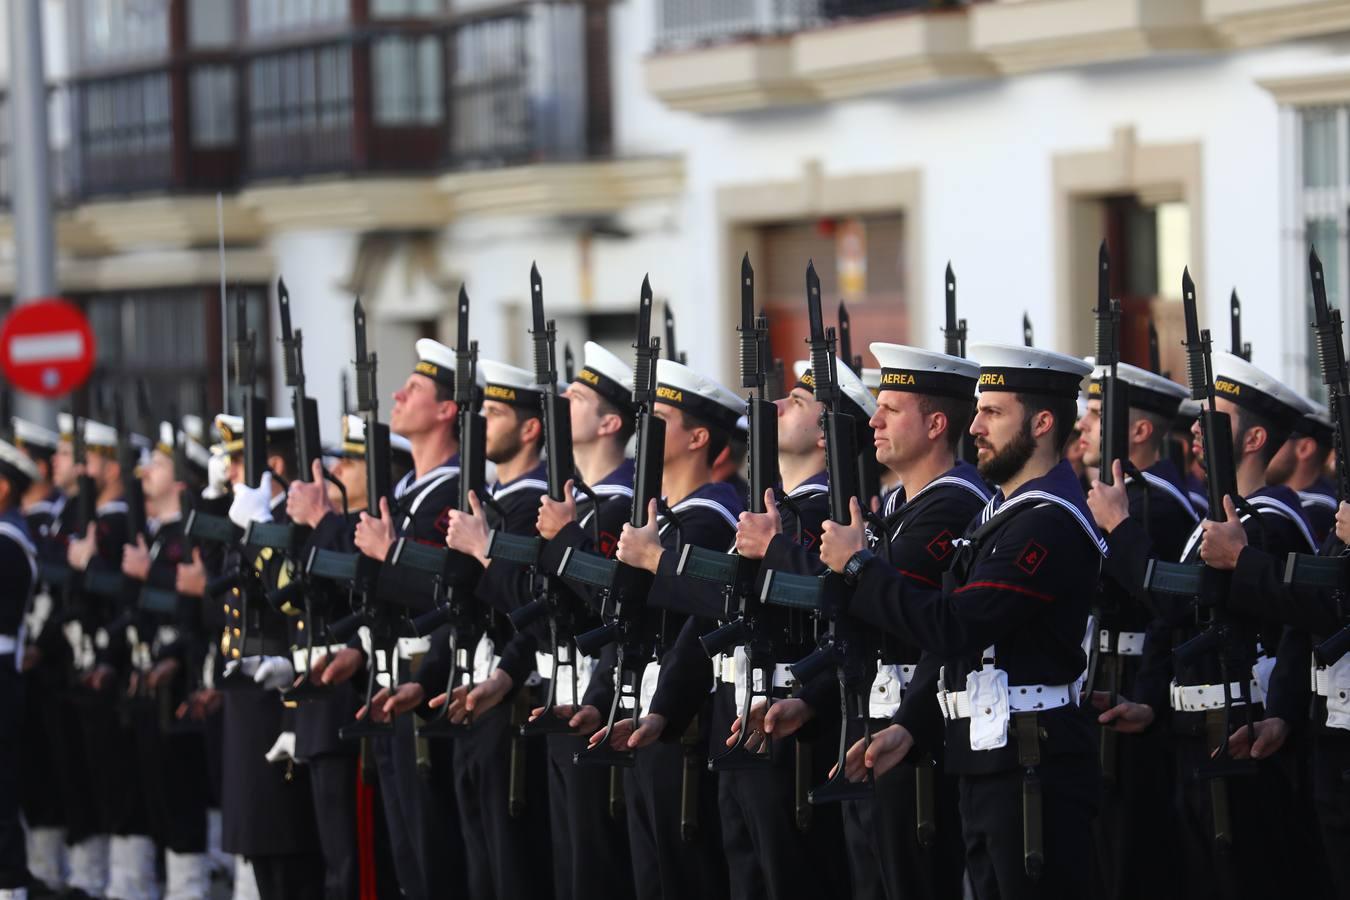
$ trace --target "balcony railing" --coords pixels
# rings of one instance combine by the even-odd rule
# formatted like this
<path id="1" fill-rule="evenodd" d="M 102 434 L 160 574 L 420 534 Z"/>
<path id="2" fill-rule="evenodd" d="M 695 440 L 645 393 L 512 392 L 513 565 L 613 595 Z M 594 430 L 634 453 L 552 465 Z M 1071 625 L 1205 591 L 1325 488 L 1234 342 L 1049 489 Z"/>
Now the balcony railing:
<path id="1" fill-rule="evenodd" d="M 658 0 L 656 50 L 670 50 L 761 37 L 788 34 L 842 20 L 892 13 L 915 12 L 964 6 L 979 0 Z"/>
<path id="2" fill-rule="evenodd" d="M 246 45 L 200 53 L 180 62 L 138 71 L 81 76 L 65 88 L 67 102 L 52 114 L 51 133 L 68 135 L 69 152 L 55 181 L 65 188 L 56 195 L 70 202 L 114 194 L 228 190 L 249 181 L 370 173 L 486 168 L 542 161 L 575 161 L 609 154 L 608 6 L 578 1 L 512 7 L 451 20 L 385 23 L 299 43 Z M 0 205 L 8 202 L 9 146 L 0 129 Z"/>

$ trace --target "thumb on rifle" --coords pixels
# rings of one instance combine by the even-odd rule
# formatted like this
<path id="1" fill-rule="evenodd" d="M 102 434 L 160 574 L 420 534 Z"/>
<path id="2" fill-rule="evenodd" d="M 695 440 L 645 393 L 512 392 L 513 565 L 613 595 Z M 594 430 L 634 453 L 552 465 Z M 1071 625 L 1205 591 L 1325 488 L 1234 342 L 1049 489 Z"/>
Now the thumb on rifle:
<path id="1" fill-rule="evenodd" d="M 380 517 L 386 520 L 391 520 L 392 517 L 387 498 L 381 497 L 379 501 Z"/>
<path id="2" fill-rule="evenodd" d="M 658 515 L 657 502 L 657 498 L 652 498 L 648 504 L 646 525 L 654 527 Z"/>
<path id="3" fill-rule="evenodd" d="M 312 461 L 311 470 L 314 483 L 322 484 L 324 479 L 324 471 L 320 459 L 316 459 Z"/>
<path id="4" fill-rule="evenodd" d="M 1226 495 L 1223 498 L 1223 506 L 1225 514 L 1225 522 L 1237 522 L 1239 518 L 1232 496 Z"/>
<path id="5" fill-rule="evenodd" d="M 1123 470 L 1123 465 L 1121 460 L 1117 459 L 1112 462 L 1112 466 L 1113 484 L 1117 486 L 1123 486 L 1124 475 Z"/>
<path id="6" fill-rule="evenodd" d="M 850 498 L 850 526 L 855 528 L 862 527 L 863 521 L 863 516 L 861 507 L 857 498 Z"/>

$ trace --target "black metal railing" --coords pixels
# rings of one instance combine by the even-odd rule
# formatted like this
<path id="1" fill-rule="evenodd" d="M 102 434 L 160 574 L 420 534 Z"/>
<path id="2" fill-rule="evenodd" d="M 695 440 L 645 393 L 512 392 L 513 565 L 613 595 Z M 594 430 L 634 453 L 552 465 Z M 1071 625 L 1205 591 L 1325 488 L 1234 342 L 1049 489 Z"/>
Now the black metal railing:
<path id="1" fill-rule="evenodd" d="M 245 61 L 248 102 L 245 119 L 247 138 L 247 172 L 254 177 L 292 176 L 355 169 L 355 115 L 352 41 L 342 41 L 260 54 Z"/>
<path id="2" fill-rule="evenodd" d="M 955 8 L 984 0 L 657 0 L 656 50 L 671 50 L 762 37 L 789 34 L 843 20 L 895 13 L 920 12 Z"/>

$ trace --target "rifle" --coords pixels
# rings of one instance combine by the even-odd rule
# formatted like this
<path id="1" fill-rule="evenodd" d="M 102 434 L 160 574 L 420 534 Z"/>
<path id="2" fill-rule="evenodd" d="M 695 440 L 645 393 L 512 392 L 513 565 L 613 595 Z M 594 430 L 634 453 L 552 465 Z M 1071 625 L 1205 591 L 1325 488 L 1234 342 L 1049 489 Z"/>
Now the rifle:
<path id="1" fill-rule="evenodd" d="M 286 385 L 292 389 L 292 413 L 295 425 L 296 453 L 296 478 L 307 483 L 313 480 L 312 465 L 322 457 L 317 403 L 315 399 L 307 396 L 302 352 L 303 336 L 301 330 L 292 330 L 290 298 L 283 278 L 278 278 L 278 305 L 282 333 L 283 359 Z M 297 533 L 292 536 L 293 547 L 303 542 L 303 535 L 307 530 L 294 527 Z"/>
<path id="2" fill-rule="evenodd" d="M 447 694 L 460 685 L 473 685 L 472 657 L 476 643 L 484 629 L 483 612 L 473 593 L 474 580 L 465 570 L 463 555 L 444 547 L 429 548 L 406 538 L 399 538 L 389 559 L 394 569 L 405 566 L 432 576 L 435 584 L 434 595 L 439 601 L 443 584 L 447 589 L 444 603 L 414 621 L 416 633 L 423 636 L 446 622 L 450 625 L 449 643 L 451 663 Z M 482 393 L 477 384 L 478 343 L 469 339 L 470 300 L 462 284 L 458 297 L 458 328 L 456 350 L 455 398 L 458 408 L 458 431 L 461 467 L 459 476 L 457 508 L 465 513 L 471 510 L 469 495 L 485 498 L 485 467 L 486 421 L 480 413 Z M 450 721 L 448 712 L 451 704 L 447 702 L 441 715 L 421 725 L 417 732 L 427 737 L 449 737 L 469 726 L 469 719 L 460 725 Z"/>
<path id="3" fill-rule="evenodd" d="M 1023 332 L 1024 346 L 1029 347 L 1033 347 L 1034 345 L 1032 325 L 1028 314 L 1024 311 L 1023 322 Z"/>
<path id="4" fill-rule="evenodd" d="M 556 321 L 545 318 L 541 275 L 533 264 L 530 275 L 531 285 L 535 380 L 542 396 L 542 419 L 546 456 L 548 496 L 558 502 L 565 498 L 567 480 L 575 479 L 579 489 L 587 493 L 597 507 L 599 502 L 576 474 L 572 453 L 570 401 L 557 391 Z M 552 733 L 572 733 L 567 721 L 554 715 L 558 681 L 564 668 L 570 673 L 574 702 L 579 702 L 579 684 L 574 633 L 582 612 L 564 601 L 567 595 L 556 574 L 546 573 L 541 595 L 512 611 L 508 616 L 516 630 L 523 630 L 544 616 L 548 617 L 549 638 L 554 667 L 544 705 L 544 713 L 519 727 L 522 736 Z M 543 547 L 542 538 L 511 535 L 499 530 L 490 532 L 487 555 L 537 569 Z"/>
<path id="5" fill-rule="evenodd" d="M 1149 371 L 1155 374 L 1162 374 L 1158 334 L 1154 320 L 1150 317 L 1148 321 L 1148 341 L 1149 363 Z"/>
<path id="6" fill-rule="evenodd" d="M 1342 337 L 1341 311 L 1328 305 L 1322 264 L 1313 247 L 1309 255 L 1309 270 L 1314 302 L 1314 331 L 1323 382 L 1327 387 L 1329 409 L 1333 424 L 1337 493 L 1339 500 L 1350 499 L 1350 461 L 1345 458 L 1350 449 L 1350 380 Z M 1338 631 L 1315 646 L 1314 652 L 1319 665 L 1329 666 L 1350 651 L 1350 604 L 1346 596 L 1346 579 L 1350 572 L 1348 550 L 1343 544 L 1336 555 L 1317 556 L 1289 553 L 1284 576 L 1285 583 L 1295 587 L 1330 590 L 1343 626 Z"/>
<path id="7" fill-rule="evenodd" d="M 623 701 L 632 703 L 631 721 L 636 729 L 641 712 L 639 694 L 643 671 L 657 648 L 657 629 L 645 602 L 652 582 L 651 574 L 618 561 L 568 548 L 564 555 L 557 574 L 600 590 L 602 626 L 575 637 L 578 651 L 593 657 L 611 643 L 616 644 L 615 690 L 607 718 L 606 731 L 611 733 Z M 649 281 L 645 276 L 640 290 L 633 397 L 636 410 L 636 458 L 630 523 L 639 528 L 646 524 L 649 501 L 660 498 L 663 473 L 665 422 L 654 415 L 656 363 L 660 353 L 660 338 L 650 336 L 652 293 Z M 575 753 L 574 763 L 628 767 L 636 765 L 633 750 L 612 750 L 605 741 L 596 746 Z"/>
<path id="8" fill-rule="evenodd" d="M 81 467 L 77 480 L 76 503 L 74 529 L 76 538 L 82 538 L 87 532 L 89 525 L 95 521 L 98 489 L 93 477 L 88 473 L 88 450 L 85 438 L 86 419 L 83 407 L 87 404 L 82 403 L 77 406 L 72 414 L 72 460 Z"/>
<path id="9" fill-rule="evenodd" d="M 1241 304 L 1235 287 L 1233 288 L 1230 297 L 1231 347 L 1232 353 L 1248 362 L 1251 362 L 1252 348 L 1251 342 L 1243 342 L 1241 331 Z"/>
<path id="10" fill-rule="evenodd" d="M 1224 695 L 1224 708 L 1206 713 L 1210 739 L 1217 744 L 1210 760 L 1196 768 L 1195 777 L 1209 779 L 1215 843 L 1230 846 L 1232 839 L 1226 777 L 1256 773 L 1256 761 L 1231 759 L 1228 754 L 1228 736 L 1233 733 L 1232 721 L 1235 702 L 1241 703 L 1249 733 L 1253 722 L 1250 692 L 1252 653 L 1236 625 L 1223 613 L 1232 574 L 1203 565 L 1166 563 L 1152 558 L 1145 573 L 1146 590 L 1195 598 L 1198 635 L 1173 650 L 1178 665 L 1188 666 L 1207 656 L 1216 656 Z M 1223 498 L 1230 497 L 1241 512 L 1255 513 L 1237 494 L 1230 416 L 1216 411 L 1210 331 L 1198 328 L 1195 285 L 1186 269 L 1182 284 L 1189 383 L 1192 400 L 1205 401 L 1200 420 L 1210 506 L 1207 517 L 1216 522 L 1225 518 Z M 1233 671 L 1238 675 L 1238 697 L 1231 693 Z"/>
<path id="11" fill-rule="evenodd" d="M 682 550 L 677 573 L 717 584 L 723 589 L 726 624 L 699 638 L 704 650 L 711 657 L 733 652 L 735 647 L 745 645 L 747 664 L 745 695 L 739 712 L 742 722 L 748 722 L 751 709 L 757 699 L 772 704 L 773 673 L 782 636 L 754 591 L 762 562 L 734 554 L 686 545 Z M 771 489 L 782 500 L 778 460 L 777 409 L 767 393 L 770 359 L 767 318 L 762 314 L 754 316 L 754 272 L 746 253 L 741 266 L 740 366 L 742 387 L 747 389 L 749 484 L 747 508 L 752 513 L 765 513 L 765 492 Z M 742 728 L 733 747 L 707 761 L 711 772 L 759 767 L 772 761 L 772 741 L 765 741 L 759 751 L 746 749 L 750 728 Z"/>
<path id="12" fill-rule="evenodd" d="M 129 424 L 126 419 L 121 396 L 116 394 L 113 399 L 114 415 L 114 427 L 117 432 L 117 455 L 124 500 L 127 506 L 128 531 L 127 536 L 129 543 L 134 543 L 137 536 L 146 534 L 147 523 L 143 486 L 137 472 L 140 462 L 140 450 L 132 439 Z"/>
<path id="13" fill-rule="evenodd" d="M 675 323 L 673 310 L 668 302 L 664 309 L 667 359 L 683 364 L 687 364 L 687 355 L 682 352 L 677 352 L 675 340 Z"/>
<path id="14" fill-rule="evenodd" d="M 564 343 L 564 373 L 566 381 L 570 384 L 575 378 L 576 373 L 574 356 L 570 343 Z"/>
<path id="15" fill-rule="evenodd" d="M 840 576 L 828 571 L 820 576 L 800 576 L 767 570 L 761 597 L 767 603 L 815 611 L 830 622 L 815 651 L 789 668 L 798 683 L 807 683 L 834 666 L 839 682 L 842 714 L 835 772 L 826 783 L 808 792 L 809 803 L 820 804 L 872 796 L 875 783 L 870 770 L 864 783 L 849 783 L 844 773 L 844 763 L 849 744 L 850 722 L 859 721 L 865 744 L 871 741 L 868 701 L 875 657 L 861 634 L 839 615 L 830 598 L 847 589 Z M 842 397 L 835 368 L 835 330 L 824 328 L 820 314 L 820 284 L 813 265 L 808 266 L 806 279 L 811 355 L 816 397 L 822 404 L 822 429 L 825 433 L 831 521 L 844 524 L 851 521 L 850 501 L 860 496 L 859 474 L 852 463 L 856 458 L 854 418 L 840 410 Z"/>
<path id="16" fill-rule="evenodd" d="M 944 352 L 949 356 L 964 358 L 966 354 L 967 330 L 967 319 L 957 319 L 957 282 L 949 260 L 945 273 L 945 294 L 946 314 L 944 332 Z M 967 432 L 962 436 L 959 459 L 972 464 L 978 458 L 973 436 Z"/>
<path id="17" fill-rule="evenodd" d="M 881 495 L 881 467 L 877 461 L 874 447 L 860 442 L 857 464 L 860 472 L 861 493 L 859 499 L 864 508 L 870 508 L 870 499 Z M 840 300 L 838 314 L 838 330 L 839 354 L 845 365 L 850 366 L 857 375 L 861 376 L 863 360 L 860 354 L 856 356 L 852 352 L 851 329 L 851 320 L 843 301 Z"/>

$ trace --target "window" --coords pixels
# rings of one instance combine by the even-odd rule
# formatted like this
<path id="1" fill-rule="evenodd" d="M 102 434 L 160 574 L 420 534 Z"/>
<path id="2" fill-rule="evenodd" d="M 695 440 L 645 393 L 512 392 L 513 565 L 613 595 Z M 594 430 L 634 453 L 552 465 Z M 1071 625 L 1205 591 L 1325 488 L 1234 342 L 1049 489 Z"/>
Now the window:
<path id="1" fill-rule="evenodd" d="M 372 18 L 406 18 L 431 17 L 439 14 L 444 11 L 445 0 L 370 0 L 370 14 Z"/>
<path id="2" fill-rule="evenodd" d="M 330 30 L 330 26 L 344 24 L 349 18 L 349 0 L 248 0 L 248 31 L 251 36 L 300 31 Z"/>
<path id="3" fill-rule="evenodd" d="M 235 36 L 236 3 L 232 0 L 190 0 L 188 7 L 188 43 L 195 48 L 219 48 L 232 46 Z"/>
<path id="4" fill-rule="evenodd" d="M 442 119 L 442 39 L 435 35 L 413 36 L 391 36 L 377 37 L 372 50 L 374 82 L 374 119 L 378 126 L 435 126 Z"/>
<path id="5" fill-rule="evenodd" d="M 191 103 L 191 137 L 193 146 L 199 148 L 219 148 L 233 145 L 236 140 L 236 76 L 234 66 L 226 65 L 199 66 L 191 72 L 190 81 Z"/>
<path id="6" fill-rule="evenodd" d="M 86 83 L 79 88 L 80 143 L 83 179 L 82 186 L 86 191 L 125 190 L 165 186 L 172 176 L 172 121 L 169 74 L 163 71 Z"/>
<path id="7" fill-rule="evenodd" d="M 73 26 L 80 37 L 78 46 L 80 62 L 85 69 L 130 61 L 167 57 L 169 50 L 169 0 L 79 0 L 70 6 Z"/>
<path id="8" fill-rule="evenodd" d="M 353 116 L 351 50 L 348 44 L 330 44 L 256 57 L 249 64 L 250 165 L 256 173 L 269 174 L 344 168 L 352 163 L 352 120 Z"/>
<path id="9" fill-rule="evenodd" d="M 1294 156 L 1298 169 L 1295 182 L 1298 186 L 1298 219 L 1294 224 L 1301 236 L 1290 263 L 1291 273 L 1290 289 L 1306 309 L 1305 322 L 1313 321 L 1306 263 L 1309 249 L 1315 247 L 1323 264 L 1328 301 L 1334 307 L 1345 309 L 1345 299 L 1350 289 L 1347 238 L 1350 233 L 1350 130 L 1350 106 L 1306 107 L 1298 111 L 1299 126 L 1296 130 L 1297 149 Z M 1312 330 L 1307 327 L 1298 346 L 1303 347 L 1307 394 L 1324 401 L 1326 393 L 1320 374 Z"/>

